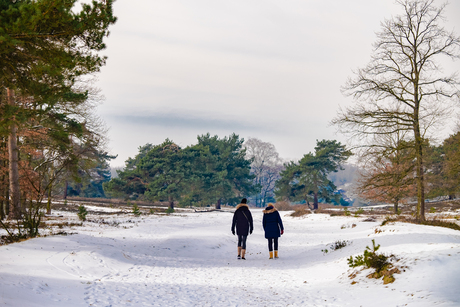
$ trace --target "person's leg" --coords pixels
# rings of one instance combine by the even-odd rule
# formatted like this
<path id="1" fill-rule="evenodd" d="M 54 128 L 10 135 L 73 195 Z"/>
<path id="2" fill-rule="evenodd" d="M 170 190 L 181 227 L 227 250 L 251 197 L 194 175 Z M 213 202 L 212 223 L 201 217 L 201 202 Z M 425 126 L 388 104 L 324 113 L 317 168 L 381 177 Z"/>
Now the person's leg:
<path id="1" fill-rule="evenodd" d="M 269 259 L 273 259 L 273 238 L 267 238 L 268 240 L 269 255 Z"/>
<path id="2" fill-rule="evenodd" d="M 274 238 L 274 254 L 275 258 L 278 258 L 278 237 Z"/>
<path id="3" fill-rule="evenodd" d="M 247 236 L 242 236 L 242 249 L 241 253 L 242 251 L 241 257 L 244 261 L 245 260 L 246 246 L 246 244 Z"/>
<path id="4" fill-rule="evenodd" d="M 238 235 L 238 254 L 237 258 L 239 259 L 241 258 L 242 244 L 243 239 L 242 237 L 244 236 Z"/>

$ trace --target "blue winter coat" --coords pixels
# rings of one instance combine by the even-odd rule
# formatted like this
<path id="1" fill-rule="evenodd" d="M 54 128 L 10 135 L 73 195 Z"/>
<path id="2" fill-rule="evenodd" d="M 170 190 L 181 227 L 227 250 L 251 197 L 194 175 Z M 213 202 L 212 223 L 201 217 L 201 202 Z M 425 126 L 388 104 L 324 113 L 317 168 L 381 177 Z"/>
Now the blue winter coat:
<path id="1" fill-rule="evenodd" d="M 279 213 L 276 208 L 272 207 L 274 206 L 270 206 L 263 210 L 263 214 L 264 213 L 262 222 L 265 233 L 265 238 L 271 238 L 280 237 L 281 235 L 281 230 L 285 230 Z"/>
<path id="2" fill-rule="evenodd" d="M 239 235 L 247 236 L 251 231 L 252 234 L 253 228 L 253 219 L 251 213 L 247 204 L 239 204 L 236 208 L 233 218 L 231 230 L 234 232 L 236 226 L 236 234 Z"/>

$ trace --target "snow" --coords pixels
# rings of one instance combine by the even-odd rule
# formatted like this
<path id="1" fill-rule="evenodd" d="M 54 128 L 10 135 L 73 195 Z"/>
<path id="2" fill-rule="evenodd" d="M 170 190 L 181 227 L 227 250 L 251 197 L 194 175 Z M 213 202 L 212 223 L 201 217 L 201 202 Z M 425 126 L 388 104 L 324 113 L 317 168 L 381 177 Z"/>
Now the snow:
<path id="1" fill-rule="evenodd" d="M 247 240 L 247 260 L 237 260 L 236 255 L 236 238 L 230 231 L 232 212 L 190 212 L 162 215 L 88 215 L 89 222 L 84 222 L 83 226 L 64 229 L 74 235 L 42 237 L 0 247 L 0 306 L 313 306 L 460 306 L 460 232 L 446 228 L 399 223 L 364 222 L 365 217 L 343 216 L 330 216 L 326 214 L 314 214 L 298 218 L 290 217 L 288 212 L 281 212 L 286 231 L 280 240 L 279 259 L 269 261 L 267 243 L 263 235 L 261 209 L 252 209 L 255 226 L 254 232 Z M 397 265 L 406 268 L 401 274 L 395 274 L 396 282 L 384 285 L 382 280 L 368 279 L 369 270 L 348 268 L 347 258 L 363 253 L 365 248 L 372 245 L 372 238 L 381 246 L 379 252 L 393 254 L 400 259 Z M 349 245 L 333 252 L 329 246 L 338 240 L 349 240 Z M 65 212 L 54 212 L 68 221 L 78 222 L 76 215 Z M 358 276 L 352 280 L 347 276 L 356 271 Z M 102 218 L 106 223 L 96 223 Z M 323 249 L 330 249 L 325 255 Z"/>

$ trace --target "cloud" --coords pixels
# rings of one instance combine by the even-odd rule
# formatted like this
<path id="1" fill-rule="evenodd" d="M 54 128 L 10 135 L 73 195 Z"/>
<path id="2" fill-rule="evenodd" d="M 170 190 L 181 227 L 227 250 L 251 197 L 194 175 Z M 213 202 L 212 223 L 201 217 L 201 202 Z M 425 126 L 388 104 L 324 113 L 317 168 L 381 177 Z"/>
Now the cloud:
<path id="1" fill-rule="evenodd" d="M 260 131 L 276 133 L 284 133 L 278 128 L 268 123 L 260 124 L 260 122 L 251 122 L 241 119 L 224 119 L 213 117 L 193 115 L 188 115 L 177 113 L 161 113 L 153 115 L 114 115 L 110 116 L 117 122 L 130 125 L 131 126 L 148 126 L 152 128 L 156 127 L 180 129 L 191 129 L 205 133 L 209 131 L 225 131 L 229 130 L 234 131 Z"/>

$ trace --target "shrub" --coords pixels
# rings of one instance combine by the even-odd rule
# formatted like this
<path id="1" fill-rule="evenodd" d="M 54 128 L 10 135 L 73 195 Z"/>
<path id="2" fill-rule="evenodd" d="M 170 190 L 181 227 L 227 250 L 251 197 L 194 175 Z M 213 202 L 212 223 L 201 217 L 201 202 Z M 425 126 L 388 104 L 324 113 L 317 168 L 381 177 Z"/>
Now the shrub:
<path id="1" fill-rule="evenodd" d="M 363 214 L 364 210 L 363 208 L 359 208 L 355 213 L 355 217 L 357 217 L 362 214 Z"/>
<path id="2" fill-rule="evenodd" d="M 347 209 L 349 208 L 344 208 L 345 217 L 346 216 L 350 216 L 351 214 L 351 212 Z"/>
<path id="3" fill-rule="evenodd" d="M 86 216 L 88 212 L 87 212 L 86 208 L 82 205 L 80 205 L 78 209 L 78 213 L 77 214 L 80 220 L 84 221 L 86 220 Z"/>
<path id="4" fill-rule="evenodd" d="M 429 211 L 431 213 L 435 213 L 436 211 L 437 210 L 433 207 L 431 207 Z"/>
<path id="5" fill-rule="evenodd" d="M 398 220 L 397 218 L 392 218 L 389 216 L 387 216 L 383 222 L 382 220 L 381 226 L 383 226 L 390 222 L 394 222 Z"/>
<path id="6" fill-rule="evenodd" d="M 346 246 L 351 243 L 347 240 L 337 240 L 337 241 L 332 244 L 331 243 L 330 249 L 333 250 L 337 250 L 342 248 Z"/>
<path id="7" fill-rule="evenodd" d="M 332 243 L 329 247 L 330 250 L 333 251 L 340 249 L 346 246 L 351 243 L 350 241 L 346 240 L 337 240 L 336 242 Z M 322 251 L 324 255 L 328 253 L 330 251 L 327 249 L 328 248 L 320 250 Z"/>
<path id="8" fill-rule="evenodd" d="M 133 209 L 133 214 L 136 216 L 140 216 L 141 214 L 141 213 L 137 204 L 135 203 L 134 202 Z"/>
<path id="9" fill-rule="evenodd" d="M 168 214 L 174 213 L 176 211 L 173 209 L 174 208 L 168 207 L 165 212 Z"/>
<path id="10" fill-rule="evenodd" d="M 349 256 L 348 261 L 349 267 L 353 267 L 364 266 L 367 268 L 372 268 L 376 271 L 367 276 L 370 278 L 379 278 L 384 277 L 384 284 L 391 283 L 395 280 L 392 273 L 399 273 L 399 269 L 395 268 L 391 269 L 393 267 L 389 259 L 395 256 L 385 256 L 387 255 L 376 253 L 381 246 L 375 244 L 375 240 L 373 238 L 372 243 L 372 249 L 367 245 L 363 255 L 359 255 L 355 257 Z"/>

